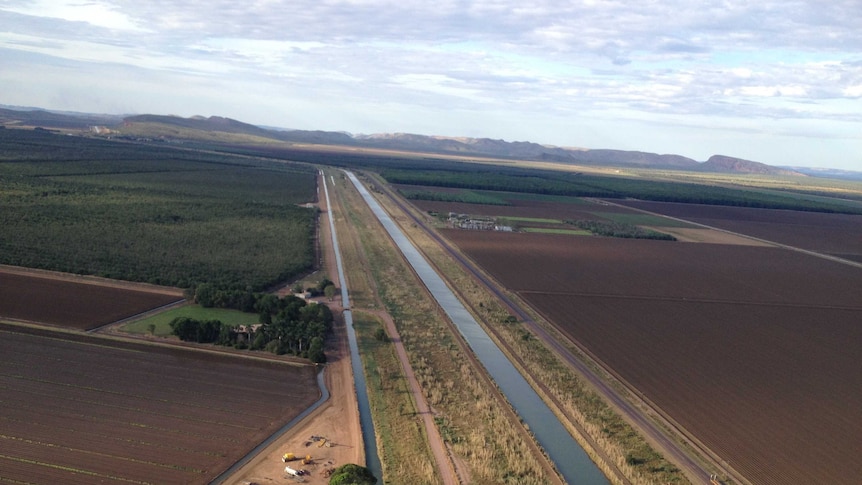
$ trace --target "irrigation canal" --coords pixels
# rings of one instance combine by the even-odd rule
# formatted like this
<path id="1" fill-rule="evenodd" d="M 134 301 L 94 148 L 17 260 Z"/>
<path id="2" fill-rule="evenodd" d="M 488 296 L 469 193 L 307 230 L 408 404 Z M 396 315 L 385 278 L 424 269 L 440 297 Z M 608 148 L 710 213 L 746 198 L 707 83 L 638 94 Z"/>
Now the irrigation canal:
<path id="1" fill-rule="evenodd" d="M 350 303 L 340 250 L 338 243 L 325 174 L 321 172 L 333 247 L 335 255 L 342 300 L 343 314 L 348 336 L 352 369 L 356 391 L 366 462 L 365 466 L 378 478 L 378 483 L 382 483 L 382 467 L 377 448 L 374 428 L 365 380 L 364 372 L 360 356 L 350 308 Z"/>
<path id="2" fill-rule="evenodd" d="M 443 280 L 351 171 L 347 175 L 432 295 L 458 329 L 473 351 L 518 414 L 528 427 L 563 477 L 570 484 L 601 485 L 610 484 L 607 479 L 568 432 L 565 427 L 452 292 Z M 339 277 L 344 281 L 341 271 L 341 262 L 338 258 Z M 354 375 L 362 375 L 361 366 L 357 372 L 354 362 Z M 355 336 L 351 342 L 351 351 L 355 343 Z M 347 309 L 346 291 L 343 295 Z"/>

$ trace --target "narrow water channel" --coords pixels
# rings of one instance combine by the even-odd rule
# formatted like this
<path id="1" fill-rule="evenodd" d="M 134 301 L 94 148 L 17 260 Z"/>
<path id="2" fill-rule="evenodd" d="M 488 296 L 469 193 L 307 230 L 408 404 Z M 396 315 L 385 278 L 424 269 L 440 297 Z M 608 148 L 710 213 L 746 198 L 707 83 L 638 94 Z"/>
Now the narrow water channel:
<path id="1" fill-rule="evenodd" d="M 351 362 L 357 397 L 366 462 L 365 466 L 378 478 L 378 483 L 383 483 L 382 476 L 382 468 L 376 444 L 376 439 L 365 380 L 364 372 L 359 352 L 356 335 L 354 330 L 347 285 L 340 253 L 325 175 L 321 171 L 326 202 L 332 242 L 336 260 L 339 282 L 341 290 L 342 305 L 344 309 L 343 314 L 348 336 Z"/>
<path id="2" fill-rule="evenodd" d="M 566 481 L 571 484 L 600 485 L 610 484 L 608 480 L 569 433 L 564 426 L 458 299 L 442 279 L 367 190 L 351 172 L 345 172 L 430 292 L 463 336 L 474 353 L 541 445 Z"/>

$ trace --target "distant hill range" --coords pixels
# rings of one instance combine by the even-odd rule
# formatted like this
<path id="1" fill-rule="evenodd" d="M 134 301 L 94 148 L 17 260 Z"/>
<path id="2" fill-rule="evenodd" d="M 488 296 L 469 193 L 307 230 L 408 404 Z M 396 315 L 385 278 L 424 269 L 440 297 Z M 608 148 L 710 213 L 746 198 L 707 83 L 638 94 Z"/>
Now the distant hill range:
<path id="1" fill-rule="evenodd" d="M 598 165 L 619 167 L 657 168 L 724 173 L 743 173 L 788 176 L 833 176 L 831 171 L 820 172 L 788 167 L 776 167 L 753 161 L 716 154 L 703 163 L 680 155 L 606 149 L 567 148 L 527 142 L 510 142 L 485 138 L 468 138 L 433 136 L 400 133 L 367 135 L 353 135 L 341 132 L 297 130 L 285 130 L 261 127 L 228 118 L 213 116 L 184 118 L 175 116 L 153 115 L 118 116 L 48 111 L 32 108 L 0 107 L 0 124 L 41 127 L 46 129 L 79 130 L 140 137 L 195 139 L 197 135 L 204 139 L 212 140 L 212 133 L 222 133 L 250 139 L 269 139 L 292 143 L 348 146 L 429 153 L 557 162 L 584 165 Z"/>

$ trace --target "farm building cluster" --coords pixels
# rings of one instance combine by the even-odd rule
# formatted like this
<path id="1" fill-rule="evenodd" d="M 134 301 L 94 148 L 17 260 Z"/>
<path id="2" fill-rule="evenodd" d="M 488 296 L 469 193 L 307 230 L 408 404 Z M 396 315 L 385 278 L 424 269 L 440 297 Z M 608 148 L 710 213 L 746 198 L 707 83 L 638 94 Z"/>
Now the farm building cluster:
<path id="1" fill-rule="evenodd" d="M 448 222 L 455 228 L 471 230 L 493 231 L 508 232 L 513 232 L 512 226 L 498 224 L 495 219 L 487 217 L 478 217 L 451 212 L 448 215 Z"/>

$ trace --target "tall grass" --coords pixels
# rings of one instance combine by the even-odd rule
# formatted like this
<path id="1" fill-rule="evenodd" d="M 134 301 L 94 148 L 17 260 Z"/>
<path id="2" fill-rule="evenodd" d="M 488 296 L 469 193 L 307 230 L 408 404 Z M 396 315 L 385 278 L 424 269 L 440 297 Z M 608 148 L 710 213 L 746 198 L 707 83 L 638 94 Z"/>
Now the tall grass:
<path id="1" fill-rule="evenodd" d="M 480 484 L 538 484 L 552 481 L 538 461 L 532 458 L 532 448 L 512 418 L 508 405 L 495 397 L 490 384 L 472 364 L 436 306 L 355 190 L 339 179 L 338 195 L 344 216 L 336 218 L 341 245 L 343 234 L 348 233 L 351 241 L 360 241 L 362 252 L 351 252 L 342 247 L 345 264 L 352 269 L 348 277 L 352 287 L 355 280 L 367 280 L 358 286 L 378 293 L 385 308 L 394 319 L 422 391 L 440 422 L 446 425 L 441 431 L 450 450 L 468 465 L 471 483 Z M 368 302 L 369 298 L 361 297 L 355 302 Z"/>
<path id="2" fill-rule="evenodd" d="M 510 314 L 501 306 L 500 302 L 461 268 L 441 247 L 419 228 L 412 225 L 406 217 L 398 217 L 402 229 L 420 249 L 468 303 L 477 319 L 509 349 L 510 355 L 516 356 L 521 368 L 537 388 L 539 383 L 549 391 L 551 400 L 556 402 L 558 410 L 570 422 L 569 428 L 591 457 L 610 478 L 621 472 L 629 482 L 637 485 L 656 484 L 682 484 L 690 483 L 682 472 L 653 449 L 640 434 L 636 431 L 563 362 L 520 324 L 510 323 Z M 397 212 L 388 201 L 382 199 L 390 212 Z"/>

